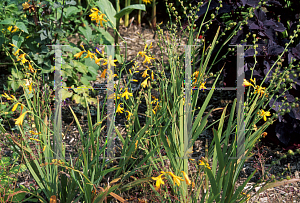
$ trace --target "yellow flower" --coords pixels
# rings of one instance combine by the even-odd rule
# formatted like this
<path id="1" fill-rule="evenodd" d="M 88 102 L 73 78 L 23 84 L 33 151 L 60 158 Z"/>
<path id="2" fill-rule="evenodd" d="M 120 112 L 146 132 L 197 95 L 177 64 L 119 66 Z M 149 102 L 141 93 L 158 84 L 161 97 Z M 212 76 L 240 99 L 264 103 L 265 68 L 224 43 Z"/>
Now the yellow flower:
<path id="1" fill-rule="evenodd" d="M 95 62 L 97 65 L 100 65 L 100 61 L 103 59 L 101 58 L 98 59 L 96 55 L 94 56 Z"/>
<path id="2" fill-rule="evenodd" d="M 110 63 L 113 63 L 111 65 L 116 66 L 114 63 L 115 62 L 117 62 L 117 60 L 112 61 L 112 57 L 111 55 L 109 58 L 110 61 L 111 59 Z M 108 62 L 107 59 L 104 59 L 105 63 L 104 61 L 103 65 L 107 65 Z"/>
<path id="3" fill-rule="evenodd" d="M 165 179 L 161 177 L 165 174 L 162 174 L 157 177 L 152 177 L 152 179 L 156 181 L 156 188 L 154 189 L 159 190 L 162 183 L 163 185 L 164 183 L 163 179 Z"/>
<path id="4" fill-rule="evenodd" d="M 197 71 L 193 73 L 192 77 L 197 80 L 199 73 L 199 71 Z"/>
<path id="5" fill-rule="evenodd" d="M 43 150 L 44 152 L 46 148 L 46 144 L 43 148 Z"/>
<path id="6" fill-rule="evenodd" d="M 244 80 L 244 81 L 242 85 L 246 87 L 251 86 L 255 87 L 245 79 Z"/>
<path id="7" fill-rule="evenodd" d="M 29 87 L 29 92 L 33 91 L 32 90 L 32 84 L 31 82 L 29 86 L 28 89 Z"/>
<path id="8" fill-rule="evenodd" d="M 138 55 L 142 56 L 143 57 L 144 57 L 146 53 L 147 52 L 142 51 L 138 52 Z"/>
<path id="9" fill-rule="evenodd" d="M 124 110 L 125 109 L 120 106 L 122 104 L 123 106 L 123 103 L 120 103 L 117 108 L 116 113 L 123 113 Z"/>
<path id="10" fill-rule="evenodd" d="M 155 108 L 153 110 L 154 114 L 156 114 L 158 107 L 159 102 L 157 102 Z"/>
<path id="11" fill-rule="evenodd" d="M 137 149 L 138 139 L 135 143 L 135 151 Z"/>
<path id="12" fill-rule="evenodd" d="M 242 195 L 247 196 L 246 202 L 247 200 L 247 203 L 250 199 L 251 195 L 250 194 L 242 193 L 241 192 Z"/>
<path id="13" fill-rule="evenodd" d="M 180 185 L 180 181 L 184 181 L 184 179 L 183 179 L 179 176 L 174 175 L 172 172 L 167 172 L 172 176 L 174 185 L 175 185 L 175 182 L 179 187 Z"/>
<path id="14" fill-rule="evenodd" d="M 83 56 L 81 55 L 87 51 L 82 51 L 78 53 L 73 56 L 77 58 L 75 59 L 81 58 L 79 57 Z"/>
<path id="15" fill-rule="evenodd" d="M 23 111 L 24 107 L 21 103 L 21 110 L 20 115 Z"/>
<path id="16" fill-rule="evenodd" d="M 9 43 L 11 46 L 16 47 L 14 44 Z"/>
<path id="17" fill-rule="evenodd" d="M 17 121 L 15 123 L 15 125 L 22 125 L 24 118 L 26 114 L 27 113 L 30 111 L 26 111 L 18 118 L 13 120 Z"/>
<path id="18" fill-rule="evenodd" d="M 25 53 L 18 56 L 19 59 L 16 59 L 19 61 L 20 59 L 23 64 L 29 61 L 25 58 L 26 54 Z"/>
<path id="19" fill-rule="evenodd" d="M 29 65 L 29 69 L 33 74 L 35 71 L 31 64 L 29 62 L 28 67 Z"/>
<path id="20" fill-rule="evenodd" d="M 7 93 L 4 93 L 4 96 L 3 94 L 1 95 L 7 99 L 8 100 L 12 100 L 16 98 L 12 95 L 11 94 L 11 98 L 8 94 L 7 96 Z"/>
<path id="21" fill-rule="evenodd" d="M 102 21 L 106 22 L 108 21 L 102 18 L 107 15 L 103 14 L 99 14 L 101 15 L 97 14 L 99 13 L 99 10 L 96 8 L 92 8 L 91 11 L 93 13 L 88 16 L 92 18 L 91 19 L 92 21 L 96 21 L 97 24 L 101 23 L 100 24 L 102 28 L 103 26 L 103 25 Z"/>
<path id="22" fill-rule="evenodd" d="M 147 87 L 148 83 L 147 85 L 147 81 L 149 78 L 145 79 L 141 84 L 141 85 L 143 88 Z"/>
<path id="23" fill-rule="evenodd" d="M 267 132 L 264 132 L 260 135 L 264 138 L 267 136 Z"/>
<path id="24" fill-rule="evenodd" d="M 108 64 L 109 68 L 111 66 L 115 66 L 117 65 L 113 62 L 117 62 L 117 60 L 112 60 L 112 55 L 110 55 L 108 60 Z M 107 62 L 106 60 L 106 64 L 102 64 L 105 65 L 107 64 Z"/>
<path id="25" fill-rule="evenodd" d="M 151 3 L 152 0 L 141 0 L 146 4 Z"/>
<path id="26" fill-rule="evenodd" d="M 21 61 L 23 64 L 29 61 L 24 57 L 23 57 Z"/>
<path id="27" fill-rule="evenodd" d="M 29 139 L 32 140 L 40 142 L 40 140 L 32 138 Z"/>
<path id="28" fill-rule="evenodd" d="M 22 4 L 23 8 L 23 10 L 29 9 L 30 6 L 31 5 L 27 3 L 29 2 L 26 2 Z"/>
<path id="29" fill-rule="evenodd" d="M 30 80 L 27 79 L 23 79 L 27 82 L 24 84 L 28 87 L 29 91 L 30 94 L 32 90 L 32 80 L 30 77 Z"/>
<path id="30" fill-rule="evenodd" d="M 35 132 L 30 130 L 29 132 L 34 135 L 37 135 L 42 133 L 40 132 Z"/>
<path id="31" fill-rule="evenodd" d="M 97 18 L 99 10 L 96 8 L 92 8 L 90 11 L 93 13 L 88 16 L 92 18 Z"/>
<path id="32" fill-rule="evenodd" d="M 201 83 L 200 87 L 198 88 L 203 89 L 203 93 L 205 88 L 206 90 L 205 84 L 206 82 L 202 83 Z"/>
<path id="33" fill-rule="evenodd" d="M 154 80 L 154 75 L 153 70 L 151 74 L 151 79 Z"/>
<path id="34" fill-rule="evenodd" d="M 87 55 L 83 58 L 89 58 L 93 59 L 95 55 L 96 54 L 92 53 L 88 50 L 88 51 Z"/>
<path id="35" fill-rule="evenodd" d="M 20 49 L 16 49 L 18 50 L 14 53 L 13 53 L 15 56 L 19 53 Z"/>
<path id="36" fill-rule="evenodd" d="M 103 26 L 103 25 L 102 21 L 106 22 L 108 21 L 102 18 L 107 15 L 103 14 L 100 14 L 97 19 L 96 22 L 99 23 L 99 21 L 102 28 Z"/>
<path id="37" fill-rule="evenodd" d="M 96 52 L 101 55 L 101 54 L 97 48 L 96 47 Z"/>
<path id="38" fill-rule="evenodd" d="M 202 160 L 198 160 L 200 161 L 199 165 L 201 165 L 205 166 L 205 164 Z"/>
<path id="39" fill-rule="evenodd" d="M 19 104 L 20 104 L 22 103 L 17 103 L 13 106 L 12 111 L 13 113 L 17 108 Z"/>
<path id="40" fill-rule="evenodd" d="M 131 112 L 127 111 L 126 112 L 128 113 L 127 120 L 129 121 L 130 118 L 133 114 Z"/>
<path id="41" fill-rule="evenodd" d="M 145 59 L 143 63 L 143 64 L 147 63 L 151 64 L 151 60 L 150 62 L 151 59 L 156 59 L 149 56 L 145 55 Z"/>
<path id="42" fill-rule="evenodd" d="M 107 69 L 104 69 L 101 75 L 100 76 L 101 78 L 105 78 L 106 73 Z"/>
<path id="43" fill-rule="evenodd" d="M 155 100 L 151 101 L 151 104 L 155 104 L 158 100 L 159 99 L 155 98 L 152 94 L 152 98 Z"/>
<path id="44" fill-rule="evenodd" d="M 133 94 L 128 92 L 128 88 L 126 88 L 125 92 L 120 96 L 122 97 L 126 97 L 126 101 L 127 100 L 130 98 L 127 96 L 133 96 Z"/>
<path id="45" fill-rule="evenodd" d="M 206 163 L 202 160 L 200 160 L 200 164 L 198 165 L 202 165 L 209 169 L 211 169 L 208 163 Z"/>
<path id="46" fill-rule="evenodd" d="M 138 80 L 134 79 L 130 80 L 133 82 L 138 82 Z"/>
<path id="47" fill-rule="evenodd" d="M 12 26 L 10 26 L 7 28 L 11 33 L 12 31 L 12 33 L 17 31 L 18 29 L 18 27 L 14 26 L 14 30 L 12 30 Z"/>
<path id="48" fill-rule="evenodd" d="M 188 176 L 184 171 L 180 171 L 182 172 L 185 179 L 187 185 L 190 185 L 191 183 L 191 181 Z"/>
<path id="49" fill-rule="evenodd" d="M 142 74 L 143 79 L 144 78 L 148 76 L 149 76 L 147 72 L 148 70 L 147 68 Z"/>
<path id="50" fill-rule="evenodd" d="M 146 44 L 145 43 L 144 51 L 146 51 L 148 45 Z"/>
<path id="51" fill-rule="evenodd" d="M 257 85 L 255 88 L 254 94 L 259 93 L 257 94 L 261 94 L 260 97 L 264 94 L 265 94 L 265 89 L 267 88 L 263 87 L 262 87 L 258 85 Z"/>
<path id="52" fill-rule="evenodd" d="M 265 112 L 264 110 L 259 110 L 261 111 L 257 113 L 261 116 L 263 116 L 264 121 L 268 120 L 267 119 L 267 116 L 271 116 L 270 112 L 269 111 Z"/>

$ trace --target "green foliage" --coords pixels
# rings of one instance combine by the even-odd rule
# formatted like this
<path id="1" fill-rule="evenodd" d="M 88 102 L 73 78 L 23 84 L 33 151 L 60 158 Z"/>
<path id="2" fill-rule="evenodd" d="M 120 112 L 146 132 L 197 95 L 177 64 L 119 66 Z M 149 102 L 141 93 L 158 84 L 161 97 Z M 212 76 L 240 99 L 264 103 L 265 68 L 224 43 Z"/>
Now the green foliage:
<path id="1" fill-rule="evenodd" d="M 27 192 L 28 191 L 22 191 L 22 189 L 21 188 L 13 189 L 12 186 L 17 180 L 16 176 L 18 175 L 16 174 L 26 171 L 26 166 L 23 164 L 18 164 L 17 162 L 19 158 L 18 153 L 14 152 L 12 158 L 10 157 L 3 156 L 0 161 L 0 201 L 21 202 L 24 198 Z"/>
<path id="2" fill-rule="evenodd" d="M 234 187 L 246 159 L 251 156 L 252 149 L 264 131 L 273 121 L 274 115 L 254 131 L 252 127 L 265 115 L 259 113 L 265 104 L 265 95 L 249 94 L 245 105 L 247 113 L 242 119 L 240 114 L 234 119 L 236 105 L 244 105 L 234 100 L 230 114 L 226 115 L 227 105 L 221 118 L 207 127 L 209 114 L 213 111 L 206 112 L 220 77 L 221 71 L 216 73 L 215 80 L 204 101 L 198 102 L 201 89 L 207 89 L 204 85 L 210 74 L 210 66 L 218 57 L 213 55 L 221 35 L 219 27 L 214 36 L 212 42 L 200 41 L 195 44 L 203 50 L 197 58 L 198 49 L 193 46 L 190 50 L 191 56 L 187 55 L 185 61 L 176 44 L 177 25 L 168 26 L 171 36 L 167 41 L 162 31 L 158 26 L 158 34 L 160 38 L 160 50 L 168 54 L 168 62 L 155 60 L 149 72 L 149 77 L 144 78 L 138 93 L 125 96 L 131 88 L 131 84 L 137 65 L 135 64 L 128 74 L 126 67 L 130 65 L 123 63 L 118 72 L 119 78 L 118 85 L 114 86 L 115 105 L 126 111 L 127 117 L 126 127 L 127 137 L 123 136 L 117 128 L 114 129 L 121 143 L 121 147 L 115 157 L 108 157 L 106 148 L 112 143 L 107 139 L 104 145 L 103 129 L 108 126 L 103 123 L 107 118 L 104 113 L 107 101 L 111 96 L 106 97 L 101 108 L 99 101 L 89 95 L 90 82 L 96 80 L 100 64 L 99 59 L 108 61 L 108 49 L 99 50 L 96 44 L 111 45 L 117 42 L 115 37 L 119 35 L 117 31 L 120 18 L 136 9 L 145 10 L 145 5 L 138 4 L 115 10 L 111 2 L 107 0 L 89 1 L 85 9 L 73 1 L 50 1 L 32 4 L 27 8 L 19 3 L 14 5 L 4 1 L 10 10 L 4 9 L 4 18 L 0 17 L 0 28 L 4 29 L 0 37 L 2 49 L 13 63 L 8 85 L 15 91 L 22 85 L 24 94 L 12 100 L 13 104 L 1 104 L 1 118 L 12 118 L 11 107 L 17 103 L 23 104 L 20 114 L 27 112 L 23 124 L 18 126 L 20 137 L 7 133 L 3 126 L 1 130 L 15 151 L 14 156 L 24 157 L 24 164 L 17 165 L 15 161 L 8 157 L 3 157 L 0 162 L 0 184 L 7 188 L 9 183 L 17 180 L 11 174 L 15 175 L 26 168 L 39 187 L 36 192 L 20 186 L 17 190 L 7 190 L 12 194 L 17 191 L 11 201 L 19 202 L 24 200 L 26 192 L 36 197 L 42 202 L 48 202 L 53 196 L 63 203 L 82 201 L 90 203 L 105 201 L 109 195 L 119 200 L 124 192 L 147 183 L 154 189 L 151 182 L 153 173 L 163 171 L 179 177 L 182 172 L 188 176 L 195 175 L 192 180 L 196 187 L 186 180 L 177 185 L 170 176 L 166 176 L 165 182 L 173 182 L 170 187 L 163 185 L 162 190 L 166 193 L 154 191 L 158 198 L 175 202 L 169 194 L 176 195 L 177 202 L 243 202 L 247 202 L 244 187 L 255 173 L 254 171 L 240 187 Z M 87 110 L 87 130 L 82 127 L 73 109 L 70 107 L 79 133 L 80 143 L 75 160 L 72 154 L 69 160 L 66 155 L 66 147 L 62 144 L 61 135 L 56 126 L 62 125 L 60 108 L 53 113 L 51 106 L 53 94 L 51 82 L 43 80 L 43 74 L 53 74 L 55 62 L 54 58 L 55 48 L 47 45 L 67 42 L 72 34 L 77 31 L 83 36 L 77 44 L 69 43 L 70 46 L 62 48 L 61 74 L 62 78 L 62 100 L 69 98 L 83 105 Z M 192 161 L 189 156 L 192 152 L 194 143 L 204 131 L 216 123 L 220 124 L 217 129 L 213 128 L 213 141 L 205 156 L 196 167 L 198 173 L 194 174 L 188 170 Z M 91 8 L 96 8 L 106 15 L 102 19 L 104 26 L 99 25 L 97 20 L 88 18 Z M 239 144 L 240 121 L 245 123 L 245 135 L 244 150 L 241 155 L 238 150 Z M 97 104 L 97 121 L 93 122 L 90 110 L 91 103 Z M 183 34 L 188 36 L 188 45 L 194 45 L 194 33 L 189 29 Z M 197 91 L 185 92 L 190 86 L 185 78 L 190 76 Z M 128 81 L 120 88 L 121 76 L 127 74 Z M 150 46 L 142 52 L 145 58 L 150 56 Z M 182 67 L 187 65 L 192 67 L 192 72 L 184 71 Z M 108 28 L 115 29 L 115 36 L 109 35 Z M 146 112 L 140 112 L 141 103 L 146 105 Z M 100 185 L 107 177 L 111 178 L 104 187 Z M 116 57 L 121 64 L 123 58 L 117 53 Z M 142 172 L 144 177 L 137 178 L 137 171 Z M 153 89 L 160 93 L 155 97 L 152 92 Z M 162 43 L 166 43 L 167 50 L 163 50 Z M 27 136 L 28 131 L 32 134 L 31 139 Z M 234 35 L 230 35 L 222 46 Z M 263 188 L 268 188 L 278 184 L 272 184 Z M 170 75 L 166 74 L 165 70 L 170 70 Z M 8 199 L 9 195 L 0 198 Z M 198 35 L 202 30 L 202 22 Z M 53 129 L 49 123 L 53 121 Z M 193 24 L 196 18 L 191 18 Z M 0 193 L 6 189 L 0 188 Z M 45 199 L 39 193 L 44 193 Z M 234 22 L 227 22 L 228 26 Z M 93 9 L 96 15 L 98 11 Z M 34 11 L 29 9 L 35 7 Z"/>
<path id="3" fill-rule="evenodd" d="M 124 8 L 119 12 L 115 15 L 115 18 L 119 19 L 123 17 L 126 14 L 130 14 L 133 10 L 137 9 L 140 10 L 144 10 L 145 12 L 145 5 L 143 4 L 133 4 L 135 5 L 131 5 Z"/>

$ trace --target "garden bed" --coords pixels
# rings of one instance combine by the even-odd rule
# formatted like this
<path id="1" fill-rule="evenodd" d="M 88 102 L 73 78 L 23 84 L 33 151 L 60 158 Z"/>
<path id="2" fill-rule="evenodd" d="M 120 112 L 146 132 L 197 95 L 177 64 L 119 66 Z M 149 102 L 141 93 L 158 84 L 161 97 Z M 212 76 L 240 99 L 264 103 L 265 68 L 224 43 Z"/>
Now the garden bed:
<path id="1" fill-rule="evenodd" d="M 272 161 L 276 161 L 280 157 L 284 155 L 282 148 L 271 143 L 260 142 L 256 145 L 259 149 L 253 149 L 254 156 L 247 160 L 240 176 L 240 181 L 235 185 L 237 186 L 241 185 L 246 178 L 257 168 L 260 171 L 254 175 L 247 187 L 254 184 L 261 178 L 261 169 L 267 170 Z M 139 51 L 143 50 L 145 41 L 147 45 L 151 43 L 156 44 L 157 40 L 153 38 L 154 33 L 151 29 L 147 29 L 143 27 L 139 28 L 133 26 L 127 29 L 122 28 L 120 31 L 123 38 L 127 40 L 127 46 L 134 48 L 128 50 L 128 60 L 132 60 L 136 56 Z M 78 105 L 72 102 L 68 102 L 63 106 L 63 131 L 64 134 L 63 141 L 66 147 L 66 153 L 71 154 L 74 159 L 76 158 L 76 149 L 80 148 L 80 136 L 75 123 L 70 112 L 67 107 L 69 105 L 74 109 Z M 299 194 L 300 190 L 299 183 L 295 183 L 284 186 L 278 187 L 270 189 L 259 195 L 258 200 L 253 198 L 248 202 L 299 202 L 300 200 Z M 219 118 L 226 104 L 231 104 L 235 96 L 235 91 L 215 91 L 211 104 L 208 107 L 206 113 L 211 109 L 214 109 L 208 120 L 208 125 L 212 123 Z M 270 173 L 266 172 L 264 174 L 270 177 L 273 175 L 277 176 L 288 168 L 287 173 L 290 177 L 299 178 L 300 164 L 300 156 L 296 155 L 283 160 L 272 169 Z M 209 145 L 212 141 L 213 137 L 211 129 L 202 133 L 194 144 L 192 158 L 205 156 L 205 141 L 207 140 Z M 18 176 L 18 181 L 16 186 L 23 185 L 27 187 L 31 184 L 36 185 L 33 179 L 25 172 Z M 124 128 L 125 116 L 117 116 L 116 123 L 117 127 L 124 138 L 128 136 Z M 1 148 L 1 154 L 0 158 L 4 156 L 12 156 L 12 151 L 9 146 L 9 143 L 2 139 Z M 86 117 L 78 112 L 77 115 L 84 131 L 88 130 Z M 92 83 L 94 86 L 101 85 L 105 81 L 100 77 L 101 73 L 99 70 L 98 80 Z M 157 47 L 153 46 L 153 52 L 158 58 L 161 54 Z M 199 97 L 199 100 L 205 99 L 207 92 L 203 92 Z M 137 196 L 142 197 L 142 194 L 138 195 L 133 193 L 129 193 L 127 198 Z M 110 177 L 106 177 L 103 181 L 104 184 Z M 137 33 L 139 33 L 144 37 L 143 41 Z M 145 70 L 145 67 L 141 66 L 138 70 Z M 122 147 L 118 141 L 117 147 Z M 1 81 L 3 85 L 5 80 Z M 231 105 L 227 108 L 231 109 Z M 102 135 L 106 135 L 104 131 Z M 104 140 L 102 140 L 102 144 L 104 144 Z M 132 202 L 136 202 L 132 198 Z M 69 118 L 65 121 L 64 118 Z"/>

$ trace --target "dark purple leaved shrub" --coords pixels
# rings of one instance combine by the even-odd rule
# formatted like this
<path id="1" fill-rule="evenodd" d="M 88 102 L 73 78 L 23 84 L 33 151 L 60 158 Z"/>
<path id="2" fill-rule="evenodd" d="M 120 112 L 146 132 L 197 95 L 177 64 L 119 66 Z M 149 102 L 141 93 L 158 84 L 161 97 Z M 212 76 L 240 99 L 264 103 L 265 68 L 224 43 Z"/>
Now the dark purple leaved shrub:
<path id="1" fill-rule="evenodd" d="M 226 86 L 232 87 L 236 87 L 236 52 L 230 55 L 227 50 L 233 46 L 238 44 L 249 45 L 253 45 L 254 38 L 257 38 L 256 58 L 257 64 L 254 59 L 255 50 L 250 47 L 245 52 L 245 77 L 248 81 L 251 77 L 251 68 L 255 67 L 252 78 L 256 78 L 258 85 L 266 77 L 263 86 L 268 86 L 273 75 L 279 76 L 285 70 L 284 67 L 288 68 L 290 72 L 288 80 L 295 82 L 292 87 L 284 95 L 280 95 L 286 87 L 282 84 L 277 84 L 280 89 L 270 100 L 269 106 L 272 108 L 272 112 L 278 111 L 280 106 L 284 104 L 289 104 L 282 107 L 284 110 L 278 113 L 278 120 L 272 126 L 275 130 L 275 134 L 278 139 L 283 145 L 287 146 L 291 145 L 298 146 L 295 142 L 300 142 L 300 125 L 300 111 L 299 102 L 296 97 L 300 97 L 300 81 L 299 77 L 300 47 L 300 42 L 299 37 L 294 38 L 285 52 L 286 43 L 290 43 L 290 38 L 296 31 L 300 29 L 299 16 L 300 1 L 296 0 L 290 0 L 288 6 L 285 0 L 269 0 L 264 2 L 259 0 L 225 0 L 221 1 L 213 0 L 211 2 L 206 0 L 197 13 L 198 18 L 195 23 L 199 28 L 204 17 L 205 12 L 208 10 L 205 21 L 209 20 L 212 13 L 216 16 L 213 20 L 209 28 L 202 35 L 205 39 L 205 48 L 211 43 L 219 26 L 220 26 L 220 34 L 225 33 L 217 40 L 219 41 L 212 54 L 212 58 L 217 58 L 218 63 L 208 65 L 215 72 L 220 69 L 226 63 L 224 70 L 224 81 Z M 253 15 L 247 18 L 247 24 L 243 24 L 241 30 L 236 30 L 236 33 L 226 45 L 222 49 L 222 45 L 232 32 L 246 16 L 251 7 L 254 11 Z M 273 64 L 282 53 L 281 65 Z M 186 18 L 183 22 L 183 28 L 186 29 L 189 23 Z M 199 49 L 199 55 L 201 56 L 203 50 Z M 192 3 L 196 3 L 200 0 L 196 0 Z M 234 23 L 228 26 L 228 22 Z M 226 30 L 230 26 L 230 31 Z M 276 94 L 278 98 L 275 102 Z M 206 29 L 203 26 L 202 30 Z M 275 71 L 277 67 L 278 72 Z"/>

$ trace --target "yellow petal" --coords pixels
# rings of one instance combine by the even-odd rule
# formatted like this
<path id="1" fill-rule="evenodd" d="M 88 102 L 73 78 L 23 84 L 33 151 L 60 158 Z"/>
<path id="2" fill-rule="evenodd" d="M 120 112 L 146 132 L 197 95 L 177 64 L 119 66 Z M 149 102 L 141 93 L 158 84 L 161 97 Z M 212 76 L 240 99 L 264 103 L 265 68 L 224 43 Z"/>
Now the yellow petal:
<path id="1" fill-rule="evenodd" d="M 26 111 L 20 116 L 19 117 L 19 118 L 13 120 L 17 121 L 15 123 L 15 125 L 22 125 L 24 118 L 26 114 L 27 113 L 30 111 Z"/>
<path id="2" fill-rule="evenodd" d="M 85 51 L 82 51 L 74 55 L 74 57 L 78 58 L 76 59 L 80 58 Z"/>
<path id="3" fill-rule="evenodd" d="M 40 142 L 40 140 L 32 138 L 29 139 L 32 140 Z"/>
<path id="4" fill-rule="evenodd" d="M 11 46 L 16 47 L 14 44 L 9 43 Z"/>
<path id="5" fill-rule="evenodd" d="M 182 172 L 185 179 L 187 185 L 190 185 L 191 183 L 191 182 L 187 174 L 183 171 L 180 172 Z"/>
<path id="6" fill-rule="evenodd" d="M 13 106 L 12 111 L 13 113 L 17 108 L 20 103 L 17 103 Z"/>
<path id="7" fill-rule="evenodd" d="M 147 87 L 147 81 L 149 78 L 145 79 L 141 84 L 141 85 L 143 88 Z"/>
<path id="8" fill-rule="evenodd" d="M 107 69 L 104 69 L 100 77 L 103 78 L 105 78 L 106 73 Z"/>

